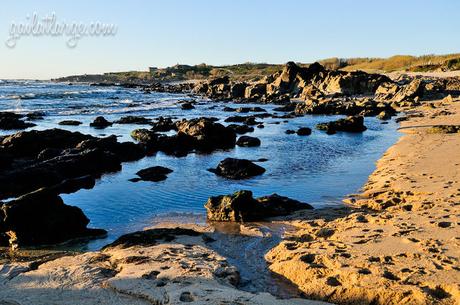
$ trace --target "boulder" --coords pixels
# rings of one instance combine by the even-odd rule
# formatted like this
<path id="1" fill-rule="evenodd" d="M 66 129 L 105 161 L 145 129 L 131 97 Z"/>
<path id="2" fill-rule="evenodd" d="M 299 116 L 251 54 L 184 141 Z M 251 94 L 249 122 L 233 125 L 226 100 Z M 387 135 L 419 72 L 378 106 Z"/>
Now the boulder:
<path id="1" fill-rule="evenodd" d="M 193 147 L 200 151 L 211 151 L 217 149 L 227 149 L 235 147 L 236 137 L 235 132 L 230 128 L 223 126 L 222 124 L 216 123 L 211 119 L 207 118 L 196 118 L 198 119 L 184 120 L 177 124 L 178 131 L 178 135 L 182 134 L 188 136 Z"/>
<path id="2" fill-rule="evenodd" d="M 241 147 L 256 147 L 261 145 L 261 140 L 255 137 L 246 136 L 242 136 L 237 140 L 236 145 L 237 145 Z"/>
<path id="3" fill-rule="evenodd" d="M 208 169 L 217 175 L 222 176 L 226 178 L 233 179 L 244 179 L 263 174 L 266 170 L 264 168 L 246 159 L 227 158 L 222 160 L 215 169 Z"/>
<path id="4" fill-rule="evenodd" d="M 1 234 L 6 234 L 9 239 L 9 245 L 13 247 L 60 243 L 74 238 L 89 237 L 95 237 L 107 234 L 105 230 L 87 228 L 89 220 L 79 208 L 66 205 L 56 192 L 56 190 L 43 188 L 3 204 L 1 208 L 4 215 L 1 225 Z"/>
<path id="5" fill-rule="evenodd" d="M 159 166 L 153 166 L 155 167 L 151 167 L 144 169 L 141 170 L 136 173 L 140 178 L 140 180 L 147 181 L 157 182 L 159 181 L 166 180 L 168 174 L 173 172 L 174 171 L 170 169 L 165 167 Z M 135 179 L 132 179 L 133 182 L 137 182 L 139 180 Z"/>
<path id="6" fill-rule="evenodd" d="M 296 135 L 302 136 L 306 136 L 311 135 L 312 131 L 310 128 L 306 127 L 302 127 L 298 129 L 296 133 L 298 134 Z"/>
<path id="7" fill-rule="evenodd" d="M 177 128 L 176 124 L 171 118 L 159 117 L 156 122 L 152 123 L 152 130 L 158 132 L 165 132 L 173 130 L 177 130 Z"/>
<path id="8" fill-rule="evenodd" d="M 267 84 L 263 83 L 256 83 L 245 88 L 245 95 L 244 97 L 249 99 L 256 98 L 260 98 L 267 93 Z"/>
<path id="9" fill-rule="evenodd" d="M 259 221 L 267 218 L 287 215 L 298 210 L 307 209 L 313 209 L 310 205 L 285 197 L 275 194 L 254 199 L 251 191 L 242 190 L 230 195 L 226 195 L 211 197 L 208 200 L 205 205 L 208 220 L 215 221 L 227 221 L 238 222 Z"/>
<path id="10" fill-rule="evenodd" d="M 337 131 L 352 132 L 362 132 L 367 129 L 364 125 L 364 118 L 361 116 L 349 116 L 349 117 L 326 123 L 321 123 L 316 125 L 316 128 L 320 130 L 325 130 L 328 134 L 332 134 Z"/>
<path id="11" fill-rule="evenodd" d="M 21 115 L 9 112 L 0 112 L 0 129 L 3 130 L 18 130 L 27 129 L 27 128 L 36 126 L 34 123 L 26 122 L 22 120 L 23 116 Z"/>
<path id="12" fill-rule="evenodd" d="M 244 124 L 243 125 L 235 124 L 231 124 L 226 127 L 228 127 L 234 130 L 235 133 L 240 134 L 244 134 L 249 132 L 253 132 L 254 130 L 254 128 Z"/>
<path id="13" fill-rule="evenodd" d="M 183 103 L 181 105 L 181 109 L 184 110 L 190 110 L 195 109 L 195 107 L 192 103 L 188 102 Z"/>
<path id="14" fill-rule="evenodd" d="M 95 119 L 91 124 L 90 122 L 90 126 L 95 128 L 102 129 L 103 129 L 112 125 L 112 123 L 108 121 L 103 117 L 101 116 L 99 116 L 95 118 Z"/>

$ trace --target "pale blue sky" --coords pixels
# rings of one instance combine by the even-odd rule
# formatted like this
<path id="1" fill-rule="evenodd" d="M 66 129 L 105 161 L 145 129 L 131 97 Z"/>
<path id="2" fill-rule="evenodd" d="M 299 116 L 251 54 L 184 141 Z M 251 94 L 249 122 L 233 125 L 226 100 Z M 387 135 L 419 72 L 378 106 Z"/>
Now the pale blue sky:
<path id="1" fill-rule="evenodd" d="M 460 52 L 460 0 L 389 0 L 381 1 L 359 0 L 325 0 L 319 1 L 281 0 L 185 0 L 151 1 L 143 0 L 119 1 L 45 1 L 3 1 L 0 13 L 0 78 L 48 78 L 76 74 L 134 70 L 146 70 L 149 65 L 163 67 L 178 63 L 195 64 L 204 62 L 215 65 L 254 62 L 283 63 L 290 60 L 305 62 L 331 57 L 386 57 L 397 54 L 440 54 Z M 116 24 L 119 29 L 114 37 L 84 37 L 73 50 L 68 48 L 64 37 L 20 37 L 15 48 L 10 49 L 5 45 L 12 21 L 24 22 L 27 15 L 37 12 L 41 17 L 55 11 L 58 21 L 74 21 L 86 23 L 97 21 Z"/>

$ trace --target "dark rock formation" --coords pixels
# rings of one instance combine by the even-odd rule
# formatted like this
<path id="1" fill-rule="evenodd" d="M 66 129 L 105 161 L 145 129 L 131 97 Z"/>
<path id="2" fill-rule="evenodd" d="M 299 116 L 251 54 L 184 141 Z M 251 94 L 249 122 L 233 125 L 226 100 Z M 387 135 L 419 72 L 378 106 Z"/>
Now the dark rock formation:
<path id="1" fill-rule="evenodd" d="M 244 159 L 227 158 L 222 160 L 215 169 L 208 169 L 217 175 L 225 177 L 231 179 L 244 179 L 263 174 L 266 170 L 264 168 L 248 160 Z"/>
<path id="2" fill-rule="evenodd" d="M 367 129 L 364 125 L 364 118 L 361 116 L 351 116 L 346 118 L 326 123 L 321 123 L 316 125 L 316 128 L 320 130 L 325 130 L 328 134 L 332 134 L 337 131 L 352 132 L 362 132 Z"/>
<path id="3" fill-rule="evenodd" d="M 28 129 L 26 128 L 37 126 L 33 123 L 22 121 L 23 115 L 21 115 L 9 112 L 0 112 L 0 129 L 3 130 L 17 130 Z"/>
<path id="4" fill-rule="evenodd" d="M 82 124 L 82 122 L 74 120 L 65 120 L 63 121 L 62 121 L 58 123 L 59 125 L 68 126 L 78 126 Z"/>
<path id="5" fill-rule="evenodd" d="M 104 117 L 100 116 L 98 117 L 96 117 L 94 121 L 91 124 L 90 122 L 90 126 L 95 128 L 102 129 L 103 129 L 112 125 L 112 123 L 106 120 Z"/>
<path id="6" fill-rule="evenodd" d="M 60 243 L 70 239 L 84 237 L 94 237 L 104 235 L 106 231 L 98 229 L 88 229 L 87 227 L 89 220 L 79 208 L 71 206 L 65 205 L 62 200 L 58 195 L 61 192 L 70 192 L 74 191 L 82 186 L 81 182 L 76 182 L 78 187 L 72 187 L 72 183 L 68 181 L 60 185 L 49 188 L 43 188 L 8 202 L 1 205 L 2 212 L 4 216 L 0 221 L 0 235 L 7 236 L 7 238 L 0 238 L 0 244 L 3 239 L 3 246 L 9 245 L 14 247 L 18 246 L 22 246 Z M 8 239 L 8 243 L 4 242 Z"/>
<path id="7" fill-rule="evenodd" d="M 261 145 L 261 140 L 255 137 L 246 136 L 242 136 L 237 140 L 236 145 L 243 147 L 256 147 Z"/>
<path id="8" fill-rule="evenodd" d="M 226 127 L 228 127 L 234 130 L 235 133 L 240 134 L 244 134 L 249 132 L 253 132 L 254 130 L 254 128 L 244 124 L 243 125 L 235 124 L 231 124 Z"/>
<path id="9" fill-rule="evenodd" d="M 312 131 L 310 128 L 306 127 L 302 127 L 298 129 L 296 133 L 298 134 L 296 135 L 302 136 L 306 136 L 311 135 Z"/>
<path id="10" fill-rule="evenodd" d="M 136 173 L 140 178 L 139 180 L 135 178 L 136 179 L 131 179 L 131 181 L 136 182 L 140 180 L 156 182 L 164 180 L 166 180 L 168 174 L 173 172 L 174 171 L 170 169 L 165 167 L 159 166 L 153 166 L 155 167 L 151 167 L 144 169 L 141 170 Z"/>
<path id="11" fill-rule="evenodd" d="M 251 191 L 238 191 L 231 195 L 224 195 L 209 198 L 205 205 L 207 212 L 207 219 L 214 221 L 229 221 L 238 222 L 259 221 L 271 217 L 282 216 L 287 215 L 295 211 L 305 209 L 313 209 L 310 205 L 285 197 L 275 194 L 254 199 Z"/>
<path id="12" fill-rule="evenodd" d="M 147 124 L 151 123 L 151 119 L 139 116 L 125 116 L 114 122 L 114 123 L 121 124 Z"/>
<path id="13" fill-rule="evenodd" d="M 142 246 L 146 247 L 155 245 L 160 242 L 169 242 L 173 241 L 176 237 L 181 235 L 186 236 L 199 236 L 202 234 L 191 229 L 177 228 L 160 228 L 156 229 L 152 229 L 135 232 L 120 236 L 117 240 L 110 244 L 105 246 L 103 249 L 114 248 L 116 247 L 121 248 L 128 248 L 134 246 Z"/>

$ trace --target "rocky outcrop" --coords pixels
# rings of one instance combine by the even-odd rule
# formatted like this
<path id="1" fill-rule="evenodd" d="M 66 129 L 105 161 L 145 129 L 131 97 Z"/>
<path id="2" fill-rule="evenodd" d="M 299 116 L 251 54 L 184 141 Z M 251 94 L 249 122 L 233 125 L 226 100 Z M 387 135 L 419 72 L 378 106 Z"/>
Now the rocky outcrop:
<path id="1" fill-rule="evenodd" d="M 58 194 L 63 192 L 67 193 L 75 191 L 83 186 L 92 187 L 95 183 L 90 178 L 90 183 L 88 186 L 84 180 L 76 181 L 69 180 L 50 188 L 43 188 L 20 197 L 14 200 L 1 204 L 2 217 L 0 221 L 0 245 L 4 246 L 9 245 L 14 248 L 22 246 L 60 243 L 73 238 L 90 237 L 102 236 L 106 233 L 104 230 L 87 228 L 89 220 L 79 208 L 66 205 Z"/>
<path id="2" fill-rule="evenodd" d="M 313 114 L 333 114 L 352 115 L 371 116 L 375 116 L 384 111 L 385 112 L 392 116 L 396 114 L 396 110 L 388 103 L 376 101 L 369 98 L 322 98 L 318 99 L 309 99 L 304 102 L 298 103 L 295 108 L 295 113 L 298 115 Z"/>
<path id="3" fill-rule="evenodd" d="M 275 194 L 254 199 L 251 191 L 238 191 L 231 195 L 227 195 L 212 197 L 209 198 L 205 205 L 207 212 L 207 219 L 214 221 L 225 221 L 240 222 L 257 221 L 271 217 L 282 216 L 287 215 L 295 211 L 305 209 L 313 209 L 310 205 L 285 197 Z"/>
<path id="4" fill-rule="evenodd" d="M 98 177 L 104 173 L 116 171 L 121 168 L 121 162 L 141 159 L 146 154 L 142 146 L 132 143 L 118 143 L 115 136 L 104 138 L 97 138 L 79 133 L 56 129 L 49 130 L 21 132 L 5 137 L 0 143 L 0 155 L 5 156 L 9 160 L 8 164 L 3 164 L 3 169 L 0 173 L 0 198 L 15 197 L 31 192 L 43 187 L 49 187 L 65 180 L 88 175 Z"/>
<path id="5" fill-rule="evenodd" d="M 333 121 L 326 123 L 321 123 L 316 125 L 317 129 L 326 131 L 329 134 L 333 134 L 338 131 L 351 132 L 362 132 L 368 129 L 364 125 L 364 118 L 361 116 L 351 116 L 346 118 L 337 120 L 338 121 Z"/>
<path id="6" fill-rule="evenodd" d="M 227 158 L 222 160 L 215 169 L 208 169 L 217 175 L 222 176 L 226 178 L 233 179 L 244 179 L 263 174 L 266 170 L 264 168 L 246 159 Z"/>
<path id="7" fill-rule="evenodd" d="M 306 136 L 311 135 L 312 131 L 310 128 L 306 127 L 302 127 L 300 128 L 296 131 L 297 135 L 302 136 Z"/>
<path id="8" fill-rule="evenodd" d="M 169 136 L 157 133 L 158 126 L 154 126 L 151 130 L 143 129 L 139 129 L 132 132 L 131 136 L 142 144 L 150 152 L 160 151 L 177 156 L 184 156 L 193 151 L 196 151 L 205 153 L 220 149 L 229 149 L 234 147 L 236 142 L 236 133 L 232 128 L 223 126 L 222 124 L 216 123 L 214 119 L 205 117 L 188 120 L 184 120 L 174 123 L 177 130 L 177 135 Z M 170 123 L 166 121 L 165 125 L 167 129 L 171 128 Z"/>
<path id="9" fill-rule="evenodd" d="M 0 112 L 0 130 L 18 130 L 27 129 L 27 128 L 36 126 L 35 124 L 30 122 L 26 122 L 23 120 L 24 116 L 22 115 L 10 112 Z"/>
<path id="10" fill-rule="evenodd" d="M 242 136 L 237 140 L 236 145 L 237 145 L 241 147 L 257 147 L 261 145 L 261 140 L 255 137 L 246 136 Z"/>
<path id="11" fill-rule="evenodd" d="M 336 70 L 328 70 L 317 63 L 312 64 L 307 67 L 300 66 L 293 62 L 288 62 L 282 70 L 259 81 L 251 83 L 233 83 L 227 78 L 212 79 L 208 81 L 197 84 L 194 89 L 195 93 L 206 95 L 211 98 L 228 99 L 244 99 L 250 101 L 277 103 L 288 104 L 291 97 L 313 98 L 335 94 L 344 95 L 372 95 L 381 84 L 385 82 L 392 82 L 386 76 L 374 74 L 368 74 L 364 72 L 348 72 Z"/>

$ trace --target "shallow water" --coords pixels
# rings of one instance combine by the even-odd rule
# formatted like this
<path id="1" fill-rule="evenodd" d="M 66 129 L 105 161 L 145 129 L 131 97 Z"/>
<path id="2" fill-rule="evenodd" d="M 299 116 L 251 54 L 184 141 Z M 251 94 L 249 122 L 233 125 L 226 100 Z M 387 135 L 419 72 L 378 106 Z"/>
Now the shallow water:
<path id="1" fill-rule="evenodd" d="M 254 148 L 237 148 L 206 155 L 192 154 L 182 158 L 171 157 L 161 153 L 135 162 L 125 163 L 121 172 L 103 176 L 92 190 L 82 190 L 76 193 L 62 196 L 66 203 L 80 207 L 91 221 L 90 226 L 109 230 L 108 238 L 89 243 L 88 249 L 98 248 L 122 234 L 149 226 L 166 218 L 185 218 L 189 221 L 204 222 L 205 210 L 203 206 L 209 196 L 232 193 L 237 190 L 246 189 L 253 191 L 255 196 L 277 193 L 309 203 L 316 207 L 339 205 L 343 196 L 358 191 L 375 167 L 375 163 L 388 147 L 399 138 L 394 121 L 384 124 L 374 118 L 364 119 L 368 130 L 361 134 L 338 133 L 330 136 L 313 128 L 318 123 L 336 119 L 341 116 L 324 116 L 316 115 L 290 119 L 287 123 L 280 119 L 257 119 L 264 122 L 265 128 L 247 134 L 261 139 L 262 146 Z M 0 86 L 0 111 L 14 111 L 24 113 L 43 110 L 47 115 L 44 120 L 36 121 L 35 129 L 60 128 L 100 136 L 115 134 L 125 141 L 132 141 L 129 135 L 132 130 L 148 126 L 136 125 L 118 125 L 101 130 L 90 128 L 89 123 L 98 115 L 103 115 L 109 120 L 114 120 L 126 115 L 140 115 L 152 118 L 160 116 L 192 117 L 211 116 L 222 118 L 237 114 L 221 111 L 224 106 L 238 107 L 242 105 L 204 101 L 192 111 L 182 111 L 176 101 L 191 98 L 181 94 L 157 93 L 145 94 L 138 90 L 113 87 L 92 87 L 85 85 L 70 85 L 38 82 L 2 82 Z M 268 158 L 268 162 L 258 163 L 267 170 L 263 175 L 248 180 L 234 181 L 218 177 L 207 170 L 226 157 L 253 159 Z M 156 165 L 165 166 L 174 170 L 164 182 L 128 182 L 139 169 Z M 313 129 L 312 135 L 305 137 L 284 134 L 287 129 L 296 129 L 300 127 L 309 127 Z M 85 124 L 79 126 L 57 126 L 58 122 L 65 119 L 80 120 Z M 262 105 L 269 113 L 276 106 Z M 13 132 L 1 131 L 0 135 Z"/>

